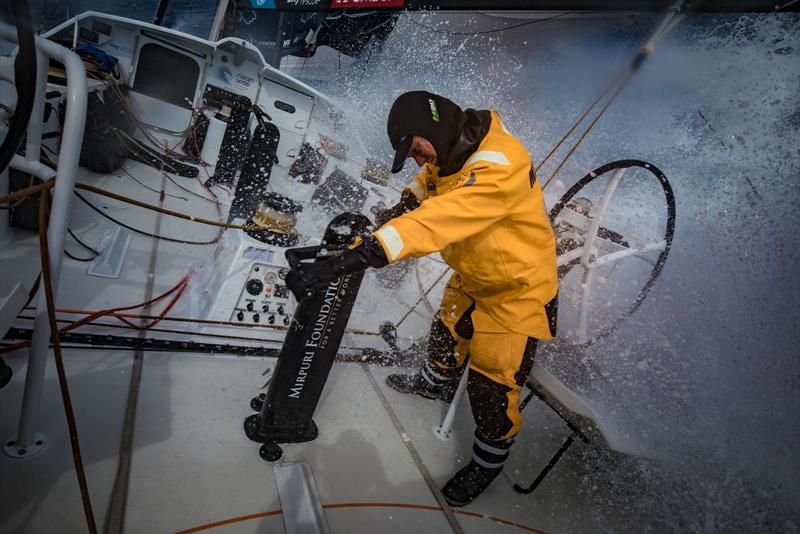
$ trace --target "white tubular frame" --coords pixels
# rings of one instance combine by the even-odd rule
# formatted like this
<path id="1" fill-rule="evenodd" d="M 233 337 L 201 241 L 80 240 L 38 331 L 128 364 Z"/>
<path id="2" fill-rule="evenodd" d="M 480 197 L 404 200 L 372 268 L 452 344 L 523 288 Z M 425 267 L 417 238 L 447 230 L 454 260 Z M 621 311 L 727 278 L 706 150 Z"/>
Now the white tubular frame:
<path id="1" fill-rule="evenodd" d="M 433 428 L 434 435 L 442 440 L 446 440 L 450 438 L 452 429 L 458 409 L 466 391 L 469 372 L 469 365 L 466 365 L 461 377 L 456 391 L 444 419 L 441 424 Z"/>
<path id="2" fill-rule="evenodd" d="M 27 131 L 26 157 L 14 156 L 10 166 L 48 181 L 53 175 L 53 171 L 39 162 L 49 59 L 55 59 L 65 65 L 67 76 L 66 113 L 52 199 L 47 238 L 50 255 L 50 266 L 54 295 L 57 299 L 57 293 L 65 239 L 86 119 L 87 103 L 87 80 L 83 62 L 77 54 L 42 37 L 36 37 L 37 65 L 36 93 Z M 46 362 L 49 351 L 50 327 L 48 320 L 46 300 L 43 289 L 37 299 L 36 312 L 18 433 L 14 441 L 13 450 L 27 452 L 22 455 L 10 454 L 16 457 L 30 457 L 46 445 L 35 432 L 34 427 L 39 409 Z M 17 42 L 17 33 L 14 27 L 0 23 L 0 38 L 13 42 Z M 13 69 L 0 69 L 0 77 L 14 83 Z"/>

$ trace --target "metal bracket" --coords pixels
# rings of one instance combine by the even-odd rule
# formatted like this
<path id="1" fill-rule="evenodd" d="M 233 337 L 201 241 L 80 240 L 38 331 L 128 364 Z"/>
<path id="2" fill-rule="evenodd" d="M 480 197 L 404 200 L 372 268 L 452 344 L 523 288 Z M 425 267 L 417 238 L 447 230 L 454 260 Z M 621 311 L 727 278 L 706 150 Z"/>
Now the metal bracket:
<path id="1" fill-rule="evenodd" d="M 553 467 L 554 467 L 574 441 L 575 433 L 572 433 L 566 440 L 529 487 L 525 488 L 515 483 L 512 488 L 517 492 L 523 494 L 528 494 L 533 492 L 541 483 Z"/>

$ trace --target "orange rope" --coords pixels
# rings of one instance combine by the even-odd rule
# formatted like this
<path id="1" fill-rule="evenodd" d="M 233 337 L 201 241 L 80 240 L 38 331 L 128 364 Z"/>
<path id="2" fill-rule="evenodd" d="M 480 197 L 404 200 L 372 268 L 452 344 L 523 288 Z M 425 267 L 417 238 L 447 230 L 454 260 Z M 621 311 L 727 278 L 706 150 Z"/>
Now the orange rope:
<path id="1" fill-rule="evenodd" d="M 282 509 L 278 509 L 269 512 L 259 513 L 236 517 L 188 529 L 177 532 L 176 534 L 189 534 L 218 527 L 235 523 L 277 515 L 282 513 Z"/>
<path id="2" fill-rule="evenodd" d="M 323 504 L 322 509 L 382 508 L 395 508 L 431 511 L 442 511 L 441 507 L 437 506 L 402 503 L 359 502 L 345 503 Z M 266 512 L 235 517 L 179 531 L 174 534 L 190 534 L 222 526 L 250 520 L 278 515 L 282 513 L 282 508 Z M 543 531 L 515 522 L 480 513 L 455 509 L 454 513 L 466 516 L 489 520 L 536 534 L 545 534 Z"/>

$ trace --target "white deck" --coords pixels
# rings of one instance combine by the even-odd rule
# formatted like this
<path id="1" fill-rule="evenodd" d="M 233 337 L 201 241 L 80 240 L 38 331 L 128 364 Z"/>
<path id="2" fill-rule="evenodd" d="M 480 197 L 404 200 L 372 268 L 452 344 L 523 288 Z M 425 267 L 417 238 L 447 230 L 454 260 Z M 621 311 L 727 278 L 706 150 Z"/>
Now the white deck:
<path id="1" fill-rule="evenodd" d="M 186 354 L 145 353 L 125 517 L 125 532 L 172 532 L 195 528 L 225 520 L 241 519 L 210 532 L 283 532 L 280 514 L 244 519 L 240 518 L 280 510 L 272 466 L 258 457 L 258 445 L 245 438 L 241 422 L 250 413 L 249 400 L 258 393 L 263 368 L 273 365 L 273 360 Z M 461 412 L 453 437 L 444 443 L 430 432 L 444 414 L 444 403 L 404 396 L 389 389 L 383 381 L 390 369 L 358 364 L 335 363 L 315 418 L 321 431 L 317 441 L 285 446 L 281 462 L 306 462 L 312 467 L 331 532 L 446 532 L 451 529 L 367 376 L 371 372 L 436 483 L 442 486 L 471 449 L 472 425 L 468 409 Z M 455 513 L 464 532 L 514 532 L 522 529 L 491 520 L 491 516 L 541 532 L 602 531 L 606 527 L 591 524 L 592 502 L 582 502 L 572 487 L 580 482 L 582 467 L 569 454 L 533 495 L 519 495 L 511 487 L 511 479 L 527 485 L 569 432 L 559 421 L 534 403 L 525 413 L 524 427 L 504 476 L 464 511 L 484 517 Z M 1 532 L 74 532 L 85 528 L 55 373 L 51 367 L 47 374 L 40 429 L 50 440 L 47 452 L 25 462 L 0 458 L 4 482 L 0 491 L 2 510 Z M 104 523 L 116 470 L 132 357 L 130 352 L 67 350 L 65 355 L 94 510 L 99 525 Z M 24 373 L 24 356 L 18 353 L 8 360 L 18 373 L 3 394 L 0 434 L 13 435 Z M 426 509 L 408 509 L 402 505 L 418 505 Z"/>

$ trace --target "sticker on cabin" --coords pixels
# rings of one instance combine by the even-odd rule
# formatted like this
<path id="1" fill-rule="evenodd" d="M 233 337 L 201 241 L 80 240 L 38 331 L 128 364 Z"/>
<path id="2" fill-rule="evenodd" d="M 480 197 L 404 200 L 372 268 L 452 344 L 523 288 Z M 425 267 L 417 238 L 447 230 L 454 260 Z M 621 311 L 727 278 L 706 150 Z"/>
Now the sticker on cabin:
<path id="1" fill-rule="evenodd" d="M 403 7 L 406 0 L 331 0 L 331 8 L 364 8 L 369 7 L 373 8 L 390 7 Z"/>
<path id="2" fill-rule="evenodd" d="M 329 8 L 329 0 L 250 0 L 251 8 L 288 10 L 299 9 L 304 10 L 310 8 Z"/>
<path id="3" fill-rule="evenodd" d="M 244 91 L 250 89 L 251 85 L 255 83 L 255 79 L 251 77 L 241 73 L 236 73 L 234 81 L 234 85 L 236 88 Z"/>

